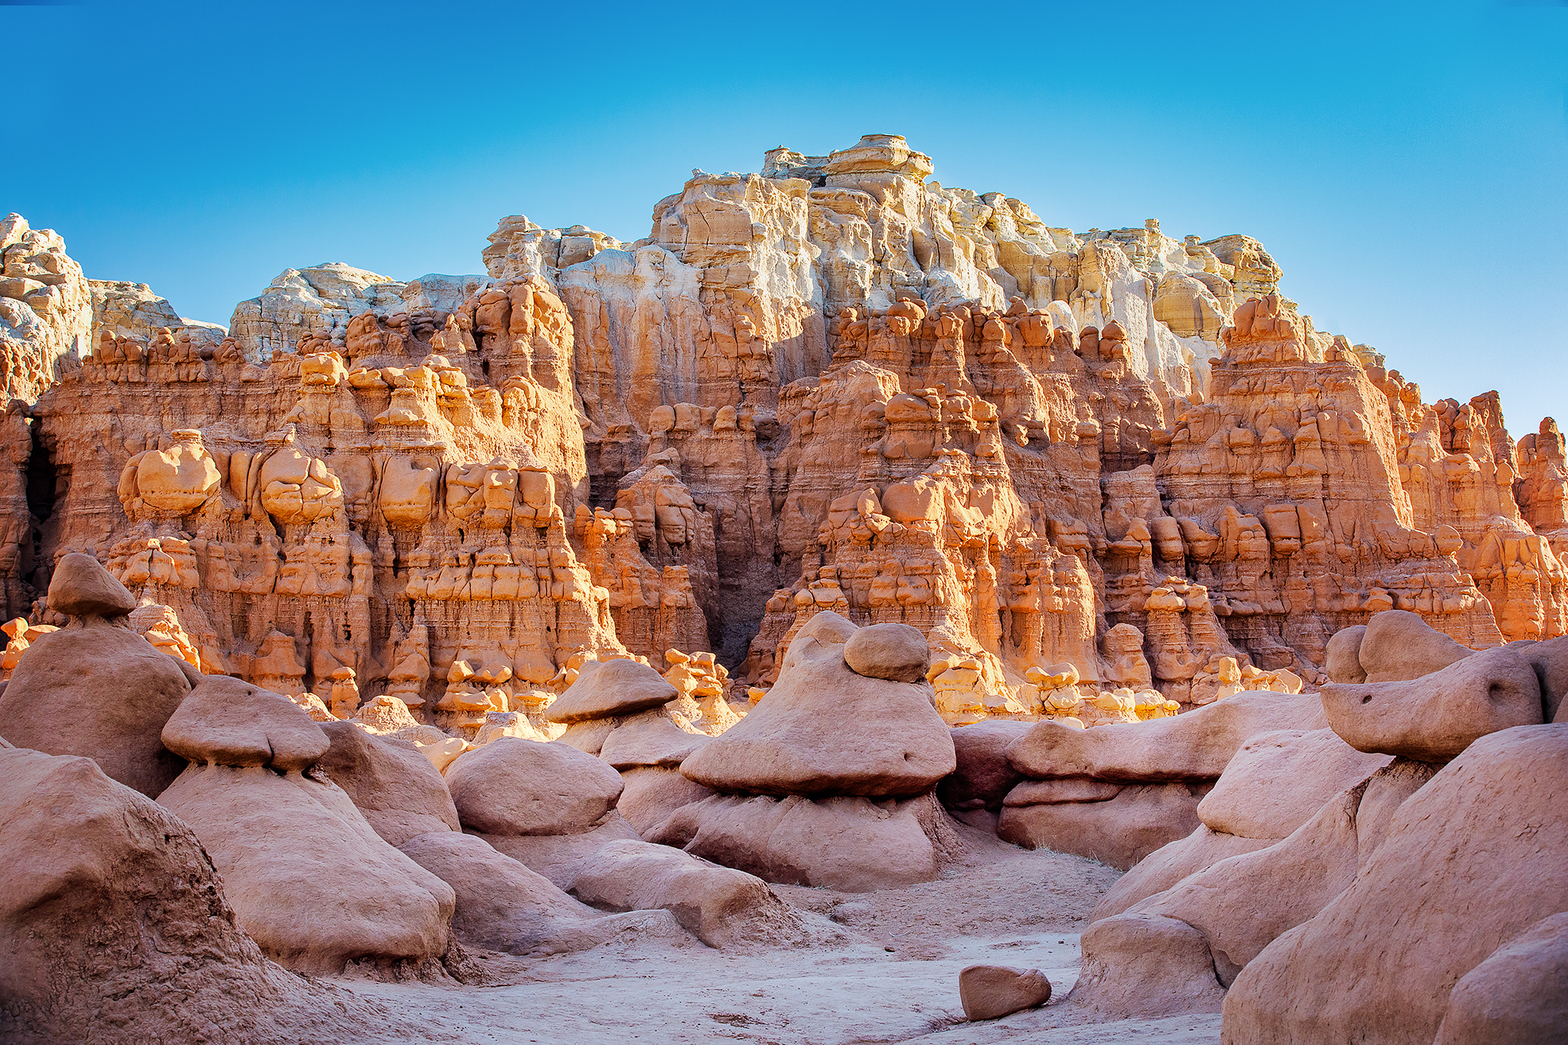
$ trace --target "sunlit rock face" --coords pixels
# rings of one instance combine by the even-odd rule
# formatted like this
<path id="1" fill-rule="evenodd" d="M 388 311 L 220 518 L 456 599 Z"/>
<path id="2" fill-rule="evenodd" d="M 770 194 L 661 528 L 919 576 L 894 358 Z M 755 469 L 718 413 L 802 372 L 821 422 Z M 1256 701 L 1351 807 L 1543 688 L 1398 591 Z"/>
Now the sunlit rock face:
<path id="1" fill-rule="evenodd" d="M 907 623 L 927 637 L 935 703 L 949 724 L 1048 716 L 1089 725 L 1159 717 L 1251 688 L 1294 692 L 1321 681 L 1328 636 L 1383 609 L 1408 609 L 1470 647 L 1562 634 L 1568 625 L 1568 495 L 1561 435 L 1551 421 L 1515 444 L 1494 395 L 1430 405 L 1371 349 L 1319 331 L 1280 291 L 1282 268 L 1253 238 L 1169 238 L 1155 222 L 1113 231 L 1055 229 L 1019 200 L 938 185 L 932 160 L 897 136 L 875 135 L 824 157 L 774 149 L 759 174 L 701 173 L 654 206 L 649 237 L 626 244 L 582 226 L 545 230 L 520 216 L 504 217 L 481 255 L 488 274 L 396 280 L 338 263 L 289 270 L 235 312 L 227 338 L 173 323 L 133 284 L 104 285 L 93 335 L 93 295 L 56 236 L 6 220 L 1 307 L 13 408 L 0 426 L 0 571 L 8 612 L 42 624 L 48 567 L 65 551 L 91 551 L 144 602 L 166 607 L 198 663 L 351 715 L 359 702 L 390 694 L 423 722 L 473 737 L 482 728 L 545 729 L 541 711 L 589 661 L 633 654 L 663 667 L 667 650 L 717 653 L 734 698 L 770 687 L 792 638 L 821 609 L 861 625 Z"/>

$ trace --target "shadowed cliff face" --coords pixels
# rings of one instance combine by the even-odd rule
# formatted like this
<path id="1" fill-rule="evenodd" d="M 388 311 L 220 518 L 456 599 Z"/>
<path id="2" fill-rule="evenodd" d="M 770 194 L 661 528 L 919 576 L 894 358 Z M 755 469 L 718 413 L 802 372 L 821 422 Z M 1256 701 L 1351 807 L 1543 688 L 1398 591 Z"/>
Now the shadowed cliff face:
<path id="1" fill-rule="evenodd" d="M 483 255 L 490 277 L 427 276 L 406 285 L 341 265 L 290 271 L 237 312 L 231 339 L 186 327 L 151 334 L 100 323 L 92 353 L 36 399 L 32 424 L 14 411 L 0 481 L 9 553 L 0 558 L 10 613 L 27 612 L 39 582 L 26 558 L 36 537 L 42 564 L 72 549 L 93 552 L 142 599 L 171 607 L 203 664 L 291 694 L 311 689 L 344 705 L 389 692 L 441 726 L 472 732 L 490 711 L 536 711 L 588 659 L 631 651 L 665 667 L 665 650 L 714 650 L 739 684 L 770 685 L 786 642 L 821 608 L 862 623 L 907 622 L 928 636 L 937 704 L 950 722 L 1050 714 L 1092 721 L 1149 717 L 1246 689 L 1316 683 L 1328 635 L 1385 608 L 1411 609 L 1460 642 L 1482 646 L 1565 631 L 1563 451 L 1554 425 L 1514 446 L 1494 397 L 1430 406 L 1371 350 L 1321 332 L 1277 291 L 1282 270 L 1255 239 L 1169 239 L 1156 223 L 1107 233 L 1050 228 L 1021 201 L 931 183 L 931 161 L 894 136 L 871 136 L 826 158 L 775 150 L 761 175 L 701 174 L 655 206 L 650 237 L 625 245 L 587 229 L 543 230 L 521 217 L 504 218 Z"/>

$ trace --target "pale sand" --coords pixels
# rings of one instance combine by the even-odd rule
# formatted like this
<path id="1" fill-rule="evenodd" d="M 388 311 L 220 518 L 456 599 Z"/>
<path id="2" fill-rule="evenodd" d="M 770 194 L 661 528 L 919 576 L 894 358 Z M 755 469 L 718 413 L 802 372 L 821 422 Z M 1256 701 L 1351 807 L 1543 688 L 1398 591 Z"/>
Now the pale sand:
<path id="1" fill-rule="evenodd" d="M 927 1045 L 1067 1045 L 1109 1045 L 1127 1041 L 1184 1045 L 1217 1045 L 1218 1014 L 1091 1024 L 1060 1004 L 1078 975 L 1078 931 L 1097 900 L 1120 875 L 1114 870 L 1078 857 L 1018 850 L 965 827 L 969 856 L 932 883 L 860 894 L 778 885 L 775 891 L 806 914 L 817 940 L 810 945 L 743 952 L 713 950 L 671 927 L 637 930 L 586 952 L 543 959 L 478 956 L 502 985 L 483 987 L 378 982 L 342 976 L 334 981 L 396 1013 L 420 1019 L 431 1041 L 563 1045 L 591 1042 L 703 1043 L 744 1042 L 759 1045 L 844 1045 L 914 1041 Z M 958 971 L 975 962 L 1039 968 L 1053 984 L 1053 1000 L 1047 1007 L 976 1025 L 963 1020 L 957 988 Z"/>

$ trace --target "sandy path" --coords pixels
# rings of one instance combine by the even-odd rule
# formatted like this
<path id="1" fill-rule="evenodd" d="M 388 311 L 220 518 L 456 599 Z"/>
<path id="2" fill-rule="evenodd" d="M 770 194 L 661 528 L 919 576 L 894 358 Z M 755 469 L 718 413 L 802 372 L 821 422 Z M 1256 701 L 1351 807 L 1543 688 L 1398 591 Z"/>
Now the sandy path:
<path id="1" fill-rule="evenodd" d="M 965 828 L 970 857 L 935 882 L 866 894 L 781 886 L 775 891 L 806 913 L 818 939 L 815 944 L 745 953 L 715 951 L 687 938 L 626 939 L 577 954 L 540 960 L 489 959 L 504 985 L 485 987 L 384 983 L 340 978 L 337 982 L 393 1011 L 419 1017 L 433 1041 L 578 1045 L 591 1042 L 701 1043 L 744 1042 L 760 1045 L 842 1045 L 915 1041 L 928 1045 L 1150 1042 L 1168 1045 L 1216 1045 L 1220 1033 L 1217 1015 L 1084 1026 L 1057 1003 L 1077 977 L 1079 927 L 1118 872 L 1078 857 L 1022 851 Z M 980 962 L 1040 968 L 1056 989 L 1052 1005 L 989 1023 L 969 1024 L 963 1018 L 956 985 L 961 968 Z"/>

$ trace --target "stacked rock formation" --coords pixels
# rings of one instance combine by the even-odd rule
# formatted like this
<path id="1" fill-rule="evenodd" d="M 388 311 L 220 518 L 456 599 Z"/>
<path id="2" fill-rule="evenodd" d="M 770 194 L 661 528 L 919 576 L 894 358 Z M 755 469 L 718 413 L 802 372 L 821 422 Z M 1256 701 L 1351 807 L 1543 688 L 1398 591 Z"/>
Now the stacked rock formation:
<path id="1" fill-rule="evenodd" d="M 1568 638 L 1455 654 L 1451 641 L 1407 614 L 1389 613 L 1334 641 L 1382 679 L 1328 684 L 1320 697 L 1328 728 L 1267 732 L 1243 745 L 1197 810 L 1201 826 L 1143 861 L 1104 897 L 1083 937 L 1084 971 L 1070 1001 L 1093 1011 L 1151 1016 L 1223 1008 L 1225 1041 L 1339 1041 L 1358 1034 L 1382 1041 L 1550 1041 L 1568 1004 L 1557 969 L 1563 952 L 1563 871 L 1555 855 L 1567 840 L 1562 815 L 1545 811 L 1561 802 L 1568 737 L 1561 708 L 1568 689 Z M 1495 888 L 1474 889 L 1491 867 Z"/>
<path id="2" fill-rule="evenodd" d="M 814 616 L 792 641 L 777 683 L 743 720 L 681 761 L 680 772 L 688 779 L 722 794 L 683 804 L 647 836 L 774 881 L 859 891 L 934 879 L 958 843 L 932 790 L 956 766 L 952 739 L 933 705 L 935 696 L 924 678 L 930 654 L 918 630 L 893 623 L 860 628 L 830 610 Z"/>
<path id="3" fill-rule="evenodd" d="M 792 639 L 818 611 L 919 629 L 933 650 L 929 675 L 948 723 L 1050 716 L 1091 724 L 1157 717 L 1247 689 L 1290 691 L 1321 681 L 1328 637 L 1385 609 L 1407 609 L 1470 647 L 1552 637 L 1568 630 L 1568 575 L 1553 545 L 1568 527 L 1562 440 L 1553 422 L 1515 443 L 1495 395 L 1430 404 L 1373 350 L 1320 331 L 1280 292 L 1281 266 L 1253 239 L 1168 238 L 1157 225 L 1082 234 L 1049 226 L 1020 201 L 936 184 L 931 160 L 896 136 L 876 135 L 825 157 L 775 149 L 758 175 L 700 173 L 654 208 L 650 236 L 627 244 L 583 227 L 547 231 L 518 216 L 503 219 L 483 254 L 488 276 L 426 276 L 406 284 L 340 264 L 290 270 L 233 315 L 229 339 L 153 324 L 140 292 L 103 286 L 93 342 L 72 352 L 47 323 L 19 335 L 29 359 L 62 361 L 59 381 L 33 363 L 0 430 L 0 573 L 9 615 L 27 613 L 62 552 L 93 552 L 143 601 L 170 607 L 206 666 L 352 714 L 356 702 L 392 695 L 421 721 L 473 740 L 492 714 L 539 716 L 571 660 L 713 652 L 739 687 L 771 687 Z M 6 272 L 47 311 L 88 294 L 57 239 L 7 222 Z"/>

